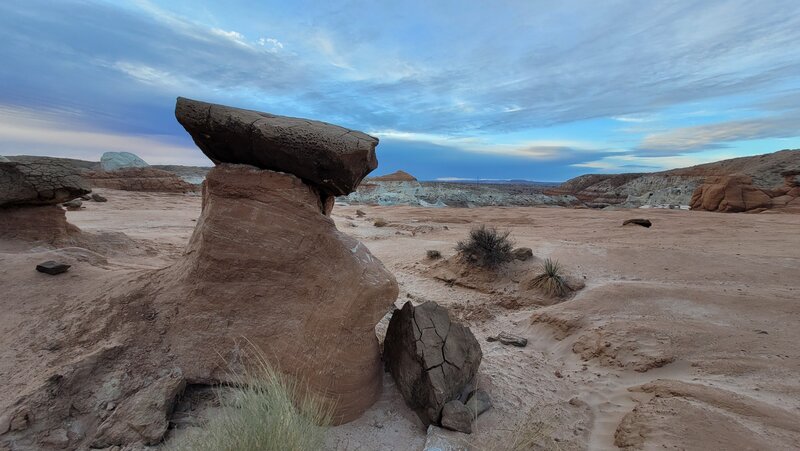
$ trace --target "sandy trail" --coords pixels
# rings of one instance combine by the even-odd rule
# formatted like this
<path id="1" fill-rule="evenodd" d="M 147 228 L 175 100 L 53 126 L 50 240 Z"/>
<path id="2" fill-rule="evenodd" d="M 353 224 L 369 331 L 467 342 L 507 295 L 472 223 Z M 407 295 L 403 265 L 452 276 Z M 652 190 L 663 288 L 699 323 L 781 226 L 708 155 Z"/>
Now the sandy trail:
<path id="1" fill-rule="evenodd" d="M 726 449 L 730 437 L 750 449 L 790 449 L 800 447 L 800 431 L 790 423 L 800 424 L 800 348 L 800 277 L 800 214 L 722 214 L 669 210 L 631 210 L 605 211 L 556 208 L 488 207 L 474 209 L 352 206 L 336 206 L 333 215 L 339 229 L 361 240 L 396 276 L 402 289 L 397 304 L 432 300 L 447 306 L 472 327 L 485 353 L 478 382 L 491 394 L 495 407 L 478 419 L 475 433 L 465 439 L 480 449 L 502 446 L 520 422 L 541 423 L 543 433 L 561 449 L 650 449 L 664 446 L 685 449 Z M 67 213 L 69 221 L 89 233 L 122 232 L 131 238 L 136 251 L 109 252 L 105 264 L 78 266 L 58 289 L 96 292 L 133 269 L 166 266 L 181 254 L 199 215 L 200 197 L 192 196 L 99 190 L 110 202 L 85 202 L 86 209 Z M 497 302 L 503 293 L 485 293 L 432 279 L 426 249 L 439 249 L 445 257 L 453 256 L 455 243 L 474 225 L 483 223 L 509 230 L 518 246 L 531 247 L 535 256 L 557 258 L 570 273 L 585 280 L 586 287 L 568 301 L 547 307 L 528 305 L 508 310 Z M 362 418 L 329 431 L 328 447 L 341 450 L 422 449 L 424 430 L 385 374 L 383 397 Z M 20 251 L 16 243 L 0 243 L 0 290 L 20 288 L 8 279 L 45 256 L 43 248 Z M 0 339 L 7 343 L 46 306 L 17 306 L 6 296 L 0 306 L 8 312 L 0 322 Z M 527 348 L 515 348 L 485 341 L 502 330 L 529 338 Z M 0 366 L 1 374 L 14 374 L 14 365 L 29 362 L 8 349 Z M 623 219 L 649 217 L 654 227 L 621 226 Z M 46 370 L 47 352 L 41 351 L 36 369 Z M 388 220 L 387 227 L 373 227 L 374 217 Z M 42 285 L 37 289 L 45 299 L 51 289 Z M 357 208 L 367 213 L 365 218 L 356 217 Z"/>

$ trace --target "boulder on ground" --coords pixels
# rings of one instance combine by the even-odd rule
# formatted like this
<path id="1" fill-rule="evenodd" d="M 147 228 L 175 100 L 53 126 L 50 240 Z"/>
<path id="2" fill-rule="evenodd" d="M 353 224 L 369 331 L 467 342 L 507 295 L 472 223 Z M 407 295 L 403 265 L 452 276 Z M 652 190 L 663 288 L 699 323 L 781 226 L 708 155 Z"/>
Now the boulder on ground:
<path id="1" fill-rule="evenodd" d="M 103 202 L 107 202 L 107 198 L 97 193 L 93 193 L 91 196 L 91 200 L 102 203 Z"/>
<path id="2" fill-rule="evenodd" d="M 32 162 L 28 163 L 9 161 L 0 163 L 0 207 L 15 205 L 43 205 L 63 203 L 91 192 L 91 187 L 80 175 L 76 170 L 64 164 L 52 161 Z"/>
<path id="3" fill-rule="evenodd" d="M 442 411 L 445 404 L 474 389 L 473 384 L 482 356 L 480 346 L 469 328 L 451 321 L 447 310 L 433 302 L 427 302 L 415 307 L 409 301 L 401 309 L 395 310 L 388 327 L 384 344 L 384 360 L 406 402 L 417 414 L 425 425 L 440 424 Z"/>
<path id="4" fill-rule="evenodd" d="M 289 117 L 213 104 L 179 97 L 176 106 L 175 115 L 203 152 L 215 163 L 247 164 L 261 168 L 289 173 L 297 176 L 329 196 L 345 195 L 353 192 L 364 177 L 378 166 L 375 151 L 378 139 L 360 132 L 318 121 Z"/>
<path id="5" fill-rule="evenodd" d="M 101 170 L 108 172 L 129 168 L 140 168 L 147 167 L 150 165 L 133 153 L 127 152 L 105 152 L 101 157 L 100 164 Z"/>
<path id="6" fill-rule="evenodd" d="M 75 199 L 62 203 L 63 204 L 61 205 L 69 210 L 78 210 L 80 209 L 82 205 L 82 201 L 79 199 Z"/>
<path id="7" fill-rule="evenodd" d="M 493 342 L 499 341 L 502 345 L 509 345 L 517 347 L 523 347 L 527 346 L 528 341 L 526 338 L 520 337 L 506 332 L 502 332 L 496 336 L 489 336 L 486 341 Z"/>

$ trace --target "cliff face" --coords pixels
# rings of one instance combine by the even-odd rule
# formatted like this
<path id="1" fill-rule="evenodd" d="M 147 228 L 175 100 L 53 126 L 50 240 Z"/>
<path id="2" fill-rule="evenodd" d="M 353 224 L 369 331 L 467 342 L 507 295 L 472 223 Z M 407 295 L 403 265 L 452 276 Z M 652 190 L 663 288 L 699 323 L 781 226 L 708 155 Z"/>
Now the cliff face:
<path id="1" fill-rule="evenodd" d="M 587 174 L 569 180 L 556 188 L 545 192 L 549 194 L 572 195 L 591 207 L 603 207 L 611 205 L 630 207 L 669 205 L 687 206 L 691 204 L 692 195 L 705 181 L 707 177 L 729 176 L 740 174 L 749 177 L 756 188 L 768 190 L 784 185 L 784 172 L 800 167 L 800 150 L 783 150 L 768 154 L 732 159 L 684 168 L 646 174 L 639 173 L 625 174 Z"/>

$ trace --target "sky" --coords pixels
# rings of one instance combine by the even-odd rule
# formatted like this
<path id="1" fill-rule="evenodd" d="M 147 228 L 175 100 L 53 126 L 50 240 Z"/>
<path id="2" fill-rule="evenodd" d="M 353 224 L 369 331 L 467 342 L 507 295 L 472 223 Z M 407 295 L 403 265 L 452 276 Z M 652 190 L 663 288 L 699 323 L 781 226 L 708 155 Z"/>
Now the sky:
<path id="1" fill-rule="evenodd" d="M 584 173 L 649 172 L 800 146 L 800 0 L 656 0 L 397 1 L 91 0 L 1 0 L 0 15 L 0 155 L 32 154 L 97 160 L 104 151 L 132 151 L 152 164 L 212 165 L 174 118 L 175 97 L 180 96 L 283 115 L 316 119 L 363 131 L 379 138 L 377 176 L 402 169 L 422 179 L 522 179 L 559 182 Z"/>

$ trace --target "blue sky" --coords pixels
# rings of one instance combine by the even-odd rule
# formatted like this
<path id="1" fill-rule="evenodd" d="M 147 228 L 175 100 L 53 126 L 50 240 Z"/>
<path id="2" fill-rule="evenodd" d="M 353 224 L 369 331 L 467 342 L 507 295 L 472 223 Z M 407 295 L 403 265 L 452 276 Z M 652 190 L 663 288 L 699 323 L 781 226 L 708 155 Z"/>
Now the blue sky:
<path id="1" fill-rule="evenodd" d="M 173 118 L 176 95 L 287 115 L 319 119 L 370 133 L 380 138 L 378 175 L 402 168 L 422 179 L 450 178 L 519 179 L 557 181 L 588 172 L 634 172 L 659 170 L 800 146 L 800 0 L 729 1 L 537 1 L 306 1 L 2 0 L 0 10 L 0 154 L 40 154 L 97 160 L 104 151 L 133 151 L 151 163 L 211 165 Z"/>

